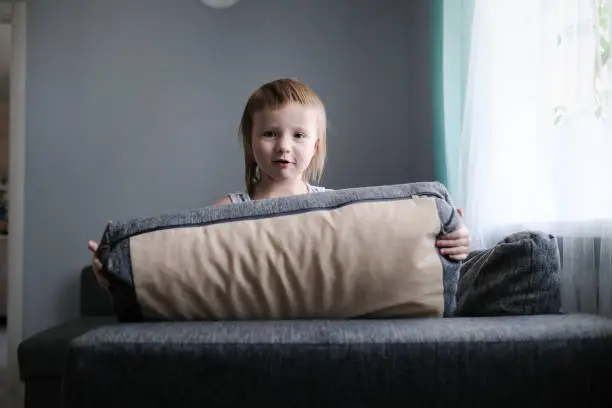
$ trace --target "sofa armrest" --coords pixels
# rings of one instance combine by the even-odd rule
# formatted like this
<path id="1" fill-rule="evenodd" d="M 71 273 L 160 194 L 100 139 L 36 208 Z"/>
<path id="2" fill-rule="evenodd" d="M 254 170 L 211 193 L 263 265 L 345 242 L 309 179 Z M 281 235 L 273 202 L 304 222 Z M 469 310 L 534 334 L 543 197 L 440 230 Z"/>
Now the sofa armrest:
<path id="1" fill-rule="evenodd" d="M 117 323 L 116 318 L 101 316 L 99 317 L 81 317 L 50 328 L 25 339 L 18 347 L 18 356 L 20 375 L 21 380 L 26 382 L 31 379 L 61 379 L 63 374 L 70 349 L 70 341 L 96 328 Z"/>

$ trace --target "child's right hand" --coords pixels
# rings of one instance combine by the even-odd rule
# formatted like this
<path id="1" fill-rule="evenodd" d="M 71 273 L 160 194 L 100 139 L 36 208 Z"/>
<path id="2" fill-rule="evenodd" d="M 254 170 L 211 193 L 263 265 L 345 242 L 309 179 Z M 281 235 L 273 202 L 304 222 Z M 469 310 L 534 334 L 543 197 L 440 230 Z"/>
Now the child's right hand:
<path id="1" fill-rule="evenodd" d="M 96 256 L 96 251 L 98 247 L 98 243 L 94 241 L 89 241 L 88 245 L 88 249 L 93 253 L 92 264 L 93 270 L 97 280 L 101 287 L 108 291 L 109 287 L 109 282 L 102 276 L 101 272 L 102 268 L 102 264 L 100 260 Z"/>

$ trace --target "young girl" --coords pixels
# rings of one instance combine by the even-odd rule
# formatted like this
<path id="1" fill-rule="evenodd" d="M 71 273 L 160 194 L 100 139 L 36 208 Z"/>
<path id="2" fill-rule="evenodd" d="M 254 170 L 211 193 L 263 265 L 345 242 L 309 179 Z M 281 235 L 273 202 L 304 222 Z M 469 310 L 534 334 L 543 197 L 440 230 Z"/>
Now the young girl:
<path id="1" fill-rule="evenodd" d="M 326 114 L 324 104 L 316 93 L 304 83 L 293 79 L 279 79 L 262 85 L 250 96 L 245 107 L 240 124 L 240 131 L 244 153 L 246 190 L 242 192 L 230 193 L 214 204 L 222 205 L 251 200 L 319 192 L 327 190 L 313 183 L 320 182 L 324 167 L 326 154 Z M 469 231 L 463 227 L 458 230 L 439 239 L 437 244 L 442 254 L 454 260 L 464 260 L 469 252 Z M 93 268 L 102 286 L 107 287 L 108 283 L 100 276 L 101 263 L 94 255 Z M 88 247 L 95 254 L 98 244 L 91 240 Z"/>

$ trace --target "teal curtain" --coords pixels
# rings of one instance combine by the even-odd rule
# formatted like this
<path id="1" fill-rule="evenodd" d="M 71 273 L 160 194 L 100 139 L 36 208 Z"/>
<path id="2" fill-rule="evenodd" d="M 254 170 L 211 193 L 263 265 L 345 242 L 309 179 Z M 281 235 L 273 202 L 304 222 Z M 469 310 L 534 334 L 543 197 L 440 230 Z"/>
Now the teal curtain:
<path id="1" fill-rule="evenodd" d="M 452 195 L 457 197 L 461 194 L 460 159 L 462 120 L 469 62 L 470 32 L 475 0 L 432 0 L 432 46 L 434 130 L 434 166 L 436 179 L 446 185 Z"/>
<path id="2" fill-rule="evenodd" d="M 432 75 L 433 109 L 433 142 L 434 164 L 434 176 L 437 181 L 446 184 L 447 178 L 445 136 L 445 122 L 443 76 L 443 50 L 444 44 L 443 39 L 444 31 L 443 27 L 444 21 L 444 0 L 432 0 L 431 5 L 431 12 L 432 18 L 431 25 L 432 31 L 431 35 Z"/>

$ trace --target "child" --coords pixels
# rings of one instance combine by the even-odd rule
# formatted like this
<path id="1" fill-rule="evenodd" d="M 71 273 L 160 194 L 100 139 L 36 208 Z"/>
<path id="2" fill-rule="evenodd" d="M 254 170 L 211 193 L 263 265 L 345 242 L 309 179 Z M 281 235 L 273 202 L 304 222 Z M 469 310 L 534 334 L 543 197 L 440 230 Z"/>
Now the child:
<path id="1" fill-rule="evenodd" d="M 246 191 L 242 192 L 230 193 L 214 204 L 221 205 L 244 201 L 301 194 L 314 193 L 327 190 L 312 183 L 318 183 L 323 173 L 326 154 L 326 114 L 324 105 L 318 95 L 304 83 L 293 79 L 279 79 L 263 85 L 254 92 L 247 101 L 240 124 L 240 131 L 244 153 Z M 463 227 L 458 230 L 439 239 L 437 244 L 442 254 L 454 260 L 464 260 L 469 252 L 469 231 Z M 94 255 L 93 268 L 102 286 L 107 288 L 108 284 L 100 275 L 101 263 Z M 95 253 L 97 242 L 89 241 L 89 249 Z"/>

